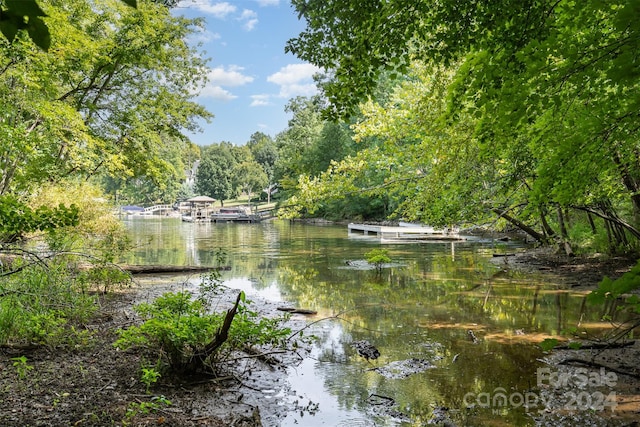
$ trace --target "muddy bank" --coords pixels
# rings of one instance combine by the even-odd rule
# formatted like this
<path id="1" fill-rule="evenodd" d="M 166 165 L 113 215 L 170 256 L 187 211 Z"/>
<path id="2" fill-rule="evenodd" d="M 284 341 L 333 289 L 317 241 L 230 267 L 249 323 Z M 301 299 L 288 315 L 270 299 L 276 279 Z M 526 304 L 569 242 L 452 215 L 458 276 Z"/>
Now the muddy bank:
<path id="1" fill-rule="evenodd" d="M 145 426 L 156 425 L 179 426 L 277 426 L 289 411 L 306 411 L 307 408 L 297 406 L 286 380 L 288 366 L 295 366 L 305 355 L 304 349 L 284 353 L 279 352 L 263 357 L 239 353 L 220 366 L 217 376 L 203 375 L 199 377 L 179 378 L 166 374 L 147 392 L 146 387 L 140 380 L 142 366 L 156 363 L 148 353 L 136 351 L 117 351 L 112 344 L 117 338 L 115 330 L 138 322 L 131 308 L 136 303 L 155 298 L 164 292 L 182 290 L 190 286 L 187 282 L 159 285 L 151 282 L 126 292 L 102 298 L 100 314 L 86 328 L 92 337 L 72 348 L 46 348 L 40 347 L 0 348 L 0 426 L 97 426 L 110 425 Z M 265 301 L 253 301 L 253 308 L 266 317 L 281 315 L 276 304 Z M 229 290 L 221 297 L 219 309 L 225 309 L 237 295 L 237 291 Z M 293 315 L 288 325 L 293 331 L 304 327 L 306 322 L 302 315 Z M 24 356 L 24 362 L 18 361 Z"/>
<path id="2" fill-rule="evenodd" d="M 590 337 L 593 341 L 583 340 L 584 348 L 571 349 L 565 344 L 547 352 L 541 360 L 545 365 L 538 370 L 535 386 L 531 391 L 536 404 L 530 413 L 537 426 L 576 425 L 599 426 L 637 426 L 640 417 L 640 372 L 637 363 L 640 358 L 640 341 L 632 339 L 635 335 L 619 338 L 608 347 L 607 341 L 629 325 L 615 325 L 620 328 L 603 337 Z M 637 256 L 608 256 L 600 254 L 570 257 L 560 254 L 549 248 L 540 248 L 493 257 L 492 262 L 506 272 L 523 272 L 547 275 L 564 289 L 586 293 L 595 289 L 605 276 L 614 279 L 621 276 L 637 263 Z M 580 337 L 568 338 L 573 343 L 581 342 Z M 595 343 L 593 349 L 585 348 Z"/>
<path id="3" fill-rule="evenodd" d="M 586 290 L 595 289 L 600 281 L 606 276 L 614 279 L 619 277 L 637 263 L 638 255 L 618 256 L 611 256 L 600 254 L 570 257 L 557 252 L 551 248 L 544 248 L 528 249 L 499 255 L 493 258 L 492 262 L 502 269 L 509 271 L 520 271 L 528 273 L 534 273 L 547 274 L 559 283 L 568 288 Z"/>
<path id="4" fill-rule="evenodd" d="M 85 327 L 95 335 L 85 346 L 74 348 L 58 348 L 0 349 L 0 426 L 48 426 L 71 425 L 86 426 L 119 425 L 142 426 L 158 425 L 179 426 L 278 426 L 292 413 L 312 414 L 315 409 L 311 403 L 298 398 L 287 381 L 287 367 L 296 367 L 306 356 L 305 350 L 284 354 L 274 354 L 275 364 L 256 357 L 239 357 L 222 368 L 218 376 L 183 379 L 164 377 L 147 393 L 140 380 L 140 365 L 149 362 L 148 355 L 131 352 L 119 352 L 112 347 L 115 329 L 137 322 L 131 307 L 134 303 L 155 298 L 164 292 L 191 289 L 192 283 L 176 278 L 171 285 L 150 279 L 129 292 L 102 299 L 101 315 Z M 586 388 L 579 382 L 584 369 L 601 377 L 601 366 L 578 363 L 566 359 L 592 359 L 606 366 L 605 375 L 614 369 L 635 368 L 640 352 L 636 347 L 604 351 L 572 350 L 553 351 L 547 354 L 544 361 L 552 373 L 566 374 L 573 382 L 556 387 L 545 382 L 533 390 L 540 395 L 544 391 L 550 405 L 538 407 L 532 417 L 538 425 L 629 425 L 639 414 L 634 406 L 640 393 L 637 378 L 617 372 L 616 384 L 595 384 L 593 389 Z M 633 260 L 611 260 L 595 257 L 589 259 L 567 258 L 539 251 L 498 258 L 492 260 L 507 271 L 519 270 L 548 274 L 568 288 L 588 288 L 596 285 L 603 275 L 618 277 L 633 264 Z M 381 366 L 376 373 L 391 378 L 401 377 L 419 370 L 439 369 L 423 359 L 410 359 Z M 392 396 L 371 394 L 367 402 L 370 408 L 399 423 L 411 421 L 395 411 Z M 264 316 L 278 315 L 283 302 L 273 303 L 250 296 L 257 311 Z M 599 395 L 608 396 L 612 392 L 616 393 L 616 411 L 597 411 Z M 296 330 L 319 318 L 293 315 L 291 327 Z M 436 408 L 442 410 L 441 422 L 449 422 L 447 417 L 467 408 Z M 24 376 L 12 357 L 27 357 Z M 578 410 L 571 411 L 567 407 L 566 394 L 577 396 L 574 405 Z M 220 309 L 230 304 L 237 291 L 230 290 Z M 140 410 L 146 404 L 156 404 L 156 408 L 145 412 Z"/>

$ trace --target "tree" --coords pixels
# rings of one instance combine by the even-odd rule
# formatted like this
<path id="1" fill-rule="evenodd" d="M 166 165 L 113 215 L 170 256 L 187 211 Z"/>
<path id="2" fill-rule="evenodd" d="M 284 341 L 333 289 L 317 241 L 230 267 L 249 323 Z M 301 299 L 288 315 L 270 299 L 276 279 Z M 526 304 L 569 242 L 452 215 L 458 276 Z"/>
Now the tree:
<path id="1" fill-rule="evenodd" d="M 356 153 L 352 137 L 353 133 L 350 130 L 348 125 L 344 123 L 338 123 L 330 121 L 326 121 L 323 126 L 319 136 L 310 147 L 306 156 L 308 165 L 306 172 L 312 175 L 317 175 L 327 170 L 332 161 L 339 161 L 348 156 Z"/>
<path id="2" fill-rule="evenodd" d="M 362 5 L 354 1 L 309 2 L 301 0 L 292 3 L 308 22 L 306 31 L 288 42 L 288 50 L 328 71 L 328 77 L 322 84 L 325 96 L 331 101 L 330 112 L 337 116 L 347 116 L 356 111 L 359 102 L 374 94 L 378 80 L 385 73 L 404 77 L 416 59 L 449 67 L 457 63 L 455 75 L 446 88 L 447 111 L 440 122 L 442 129 L 473 119 L 475 123 L 470 136 L 478 141 L 476 155 L 494 166 L 493 178 L 486 182 L 499 197 L 487 200 L 500 217 L 522 225 L 536 217 L 543 232 L 532 232 L 537 236 L 551 235 L 548 213 L 558 212 L 558 228 L 562 236 L 564 218 L 569 209 L 596 212 L 605 222 L 606 227 L 621 227 L 622 233 L 637 234 L 640 214 L 638 143 L 633 131 L 639 128 L 640 87 L 635 53 L 640 49 L 640 39 L 634 24 L 640 17 L 640 11 L 632 1 L 596 2 L 571 2 L 557 1 L 518 2 L 510 0 L 469 2 L 463 3 L 451 0 L 435 3 L 421 0 L 408 5 L 399 1 L 375 1 Z M 630 224 L 618 215 L 628 207 L 634 212 Z M 442 184 L 461 187 L 465 174 Z M 484 188 L 480 179 L 475 187 L 481 194 Z"/>
<path id="3" fill-rule="evenodd" d="M 250 204 L 252 196 L 255 192 L 261 191 L 268 183 L 268 178 L 259 164 L 254 161 L 246 161 L 236 165 L 233 172 L 234 186 L 239 189 L 247 195 L 249 204 Z"/>
<path id="4" fill-rule="evenodd" d="M 50 52 L 37 49 L 27 41 L 17 37 L 12 44 L 0 42 L 1 108 L 4 114 L 0 124 L 0 167 L 2 174 L 0 193 L 23 191 L 45 180 L 55 180 L 70 176 L 91 177 L 102 171 L 121 176 L 147 176 L 160 181 L 164 175 L 163 162 L 159 161 L 163 137 L 183 138 L 183 129 L 196 129 L 196 119 L 211 117 L 203 108 L 191 101 L 190 88 L 199 86 L 204 78 L 204 62 L 183 40 L 200 22 L 171 16 L 166 7 L 153 3 L 143 3 L 136 9 L 123 6 L 121 2 L 104 1 L 99 4 L 82 0 L 71 0 L 61 7 L 47 9 L 47 19 L 53 42 Z"/>
<path id="5" fill-rule="evenodd" d="M 229 171 L 222 162 L 216 162 L 215 158 L 207 156 L 200 163 L 196 175 L 196 192 L 200 194 L 209 196 L 219 200 L 224 207 L 224 201 L 233 196 L 233 189 Z"/>
<path id="6" fill-rule="evenodd" d="M 49 29 L 42 18 L 47 16 L 35 0 L 6 0 L 0 3 L 0 30 L 8 41 L 12 42 L 18 33 L 23 30 L 26 30 L 29 37 L 36 45 L 45 51 L 49 49 L 51 41 Z M 156 0 L 157 3 L 163 4 L 167 7 L 173 7 L 177 4 L 178 0 Z M 120 0 L 127 4 L 135 8 L 137 7 L 137 0 Z"/>
<path id="7" fill-rule="evenodd" d="M 306 155 L 309 149 L 319 137 L 325 120 L 321 116 L 320 97 L 298 97 L 289 101 L 285 109 L 293 115 L 289 121 L 287 129 L 279 134 L 276 138 L 279 154 L 274 170 L 275 177 L 287 190 L 297 179 L 299 175 L 307 171 L 308 161 Z"/>
<path id="8" fill-rule="evenodd" d="M 278 160 L 279 154 L 277 146 L 274 140 L 267 135 L 257 131 L 256 133 L 252 134 L 251 138 L 247 145 L 250 149 L 254 159 L 263 169 L 267 177 L 267 181 L 268 183 L 266 187 L 267 195 L 267 202 L 270 203 L 271 199 L 271 194 L 276 186 L 275 179 L 275 166 Z"/>
<path id="9" fill-rule="evenodd" d="M 546 32 L 548 19 L 552 16 L 554 6 L 561 2 L 545 1 L 517 1 L 509 0 L 465 2 L 450 0 L 435 3 L 427 0 L 420 0 L 409 4 L 399 0 L 375 0 L 363 4 L 357 0 L 313 2 L 306 0 L 293 0 L 292 5 L 307 22 L 307 27 L 299 36 L 288 41 L 285 50 L 326 70 L 330 78 L 324 81 L 322 86 L 334 115 L 348 116 L 357 111 L 358 102 L 373 94 L 380 76 L 386 71 L 396 75 L 406 71 L 412 57 L 435 59 L 447 64 L 470 51 L 477 51 L 491 47 L 495 49 L 520 47 Z"/>

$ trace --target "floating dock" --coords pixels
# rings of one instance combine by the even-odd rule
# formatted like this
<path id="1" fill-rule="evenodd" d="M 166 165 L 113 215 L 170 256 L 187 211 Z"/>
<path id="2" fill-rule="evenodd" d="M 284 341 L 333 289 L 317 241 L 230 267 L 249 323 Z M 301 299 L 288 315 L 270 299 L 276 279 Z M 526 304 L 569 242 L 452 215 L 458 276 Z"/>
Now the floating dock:
<path id="1" fill-rule="evenodd" d="M 410 239 L 448 241 L 463 241 L 467 239 L 459 235 L 457 231 L 447 230 L 449 229 L 437 230 L 431 227 L 419 226 L 386 226 L 363 224 L 358 224 L 350 223 L 348 226 L 349 235 L 353 234 L 374 235 L 382 239 Z"/>

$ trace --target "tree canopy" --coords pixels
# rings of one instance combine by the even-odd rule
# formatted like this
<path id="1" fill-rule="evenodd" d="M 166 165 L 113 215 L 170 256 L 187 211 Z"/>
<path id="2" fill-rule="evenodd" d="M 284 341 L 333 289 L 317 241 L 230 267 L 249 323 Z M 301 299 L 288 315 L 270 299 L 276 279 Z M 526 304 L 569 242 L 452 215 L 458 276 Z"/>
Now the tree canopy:
<path id="1" fill-rule="evenodd" d="M 160 158 L 159 149 L 172 138 L 184 138 L 182 131 L 196 128 L 196 118 L 209 118 L 210 114 L 191 100 L 192 89 L 204 82 L 203 60 L 183 40 L 200 23 L 196 21 L 173 17 L 165 6 L 154 3 L 140 3 L 136 10 L 116 1 L 107 1 L 96 4 L 82 0 L 72 0 L 61 6 L 46 8 L 47 2 L 40 2 L 48 11 L 47 21 L 54 41 L 49 51 L 40 50 L 22 38 L 16 38 L 11 44 L 1 40 L 2 58 L 0 62 L 3 117 L 0 121 L 0 168 L 3 172 L 0 193 L 18 191 L 42 181 L 80 175 L 89 177 L 103 171 L 124 176 L 146 175 L 158 180 L 167 166 Z"/>
<path id="2" fill-rule="evenodd" d="M 631 0 L 574 2 L 566 1 L 454 1 L 432 2 L 372 1 L 364 4 L 354 1 L 292 1 L 295 8 L 307 22 L 307 29 L 288 42 L 287 50 L 327 70 L 321 87 L 330 104 L 326 110 L 334 117 L 355 117 L 361 107 L 364 116 L 355 126 L 356 138 L 382 140 L 382 145 L 329 168 L 320 180 L 302 176 L 297 188 L 329 194 L 345 185 L 381 192 L 397 200 L 397 214 L 440 222 L 475 219 L 484 209 L 529 230 L 536 239 L 555 233 L 547 215 L 557 211 L 557 229 L 562 233 L 567 208 L 603 217 L 608 227 L 621 227 L 635 236 L 640 219 L 640 169 L 637 131 L 640 127 L 640 66 L 637 57 L 640 41 L 636 23 L 640 17 L 640 7 Z M 391 92 L 379 92 L 380 83 L 390 81 L 403 84 Z M 375 173 L 387 168 L 381 181 L 370 181 L 375 164 Z M 628 206 L 631 224 L 621 218 Z M 536 233 L 526 222 L 540 227 Z"/>

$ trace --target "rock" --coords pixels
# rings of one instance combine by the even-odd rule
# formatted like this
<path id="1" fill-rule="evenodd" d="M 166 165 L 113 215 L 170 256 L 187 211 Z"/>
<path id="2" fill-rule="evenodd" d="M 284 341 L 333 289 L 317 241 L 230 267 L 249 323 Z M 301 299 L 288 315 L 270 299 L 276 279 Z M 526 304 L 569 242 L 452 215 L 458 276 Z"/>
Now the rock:
<path id="1" fill-rule="evenodd" d="M 372 345 L 371 343 L 366 340 L 362 340 L 360 341 L 356 341 L 351 344 L 354 349 L 356 349 L 357 353 L 368 361 L 370 359 L 374 360 L 378 358 L 380 354 L 379 350 Z"/>

